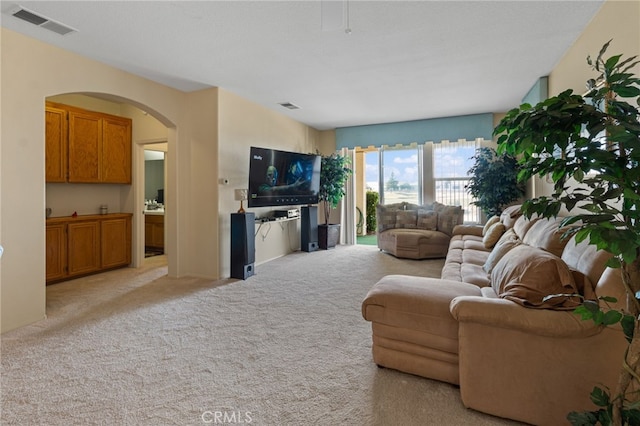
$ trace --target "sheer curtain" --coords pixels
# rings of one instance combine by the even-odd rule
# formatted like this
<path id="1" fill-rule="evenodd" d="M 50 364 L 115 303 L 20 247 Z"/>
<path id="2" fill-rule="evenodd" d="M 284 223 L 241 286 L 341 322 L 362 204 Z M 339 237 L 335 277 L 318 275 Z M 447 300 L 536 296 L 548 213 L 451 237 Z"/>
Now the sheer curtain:
<path id="1" fill-rule="evenodd" d="M 341 211 L 341 243 L 352 245 L 356 243 L 356 190 L 356 165 L 355 150 L 346 148 L 342 148 L 340 154 L 349 159 L 352 173 L 346 184 L 346 193 L 342 203 L 343 205 Z"/>

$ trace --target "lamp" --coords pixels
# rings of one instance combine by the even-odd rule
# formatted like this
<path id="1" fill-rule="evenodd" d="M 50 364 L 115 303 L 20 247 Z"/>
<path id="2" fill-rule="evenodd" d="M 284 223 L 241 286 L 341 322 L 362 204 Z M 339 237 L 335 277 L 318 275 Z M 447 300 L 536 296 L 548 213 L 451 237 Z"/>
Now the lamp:
<path id="1" fill-rule="evenodd" d="M 243 201 L 248 199 L 247 198 L 247 189 L 235 189 L 234 191 L 235 195 L 235 199 L 236 201 L 240 201 L 240 209 L 236 212 L 239 213 L 245 213 L 245 210 L 243 206 Z"/>

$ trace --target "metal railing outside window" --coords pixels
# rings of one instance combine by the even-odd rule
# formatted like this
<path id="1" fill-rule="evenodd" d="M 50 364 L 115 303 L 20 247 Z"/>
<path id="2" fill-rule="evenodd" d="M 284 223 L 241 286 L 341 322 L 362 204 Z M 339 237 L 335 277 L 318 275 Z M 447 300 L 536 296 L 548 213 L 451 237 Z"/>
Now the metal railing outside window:
<path id="1" fill-rule="evenodd" d="M 469 178 L 435 178 L 435 195 L 436 201 L 446 205 L 460 205 L 464 210 L 464 223 L 480 223 L 479 208 L 471 203 L 475 200 L 466 190 L 465 187 L 469 182 Z"/>
<path id="2" fill-rule="evenodd" d="M 469 181 L 467 172 L 474 164 L 472 159 L 479 144 L 478 140 L 460 140 L 456 142 L 445 141 L 433 144 L 433 172 L 435 188 L 435 200 L 445 205 L 461 205 L 465 212 L 464 223 L 480 223 L 479 209 L 471 203 L 475 200 L 465 188 Z"/>

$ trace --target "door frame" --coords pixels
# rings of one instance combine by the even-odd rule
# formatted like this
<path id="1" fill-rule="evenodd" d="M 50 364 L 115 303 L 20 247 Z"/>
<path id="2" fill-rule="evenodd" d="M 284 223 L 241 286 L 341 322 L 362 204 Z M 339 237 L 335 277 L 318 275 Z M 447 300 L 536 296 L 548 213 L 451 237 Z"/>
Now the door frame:
<path id="1" fill-rule="evenodd" d="M 135 189 L 134 193 L 133 232 L 133 241 L 132 266 L 137 268 L 143 265 L 145 257 L 145 222 L 144 211 L 145 207 L 144 203 L 145 195 L 145 159 L 144 152 L 151 145 L 155 145 L 162 144 L 166 145 L 165 156 L 165 189 L 164 187 L 165 206 L 167 197 L 172 195 L 167 193 L 167 187 L 166 183 L 167 177 L 167 156 L 169 155 L 168 138 L 157 138 L 135 141 L 134 157 L 135 169 L 134 175 Z M 167 245 L 167 234 L 166 231 L 164 236 L 165 242 L 165 256 L 170 249 Z"/>

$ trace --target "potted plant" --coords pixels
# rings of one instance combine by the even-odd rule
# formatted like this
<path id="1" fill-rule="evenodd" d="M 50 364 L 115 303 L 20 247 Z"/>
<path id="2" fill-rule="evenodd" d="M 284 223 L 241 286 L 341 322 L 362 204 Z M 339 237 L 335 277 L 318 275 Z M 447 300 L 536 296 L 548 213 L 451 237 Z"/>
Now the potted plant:
<path id="1" fill-rule="evenodd" d="M 464 188 L 477 200 L 471 203 L 479 207 L 487 218 L 501 213 L 504 207 L 519 199 L 525 195 L 525 186 L 523 182 L 518 181 L 518 173 L 521 167 L 515 157 L 505 153 L 497 154 L 495 150 L 487 147 L 478 148 L 472 158 L 475 162 L 467 173 L 470 177 L 469 182 Z"/>
<path id="2" fill-rule="evenodd" d="M 331 211 L 337 207 L 340 201 L 345 195 L 345 185 L 352 172 L 349 166 L 349 158 L 336 153 L 330 155 L 322 156 L 320 178 L 319 201 L 323 203 L 324 213 L 324 224 L 318 225 L 318 244 L 321 249 L 327 249 L 335 246 L 339 243 L 340 228 L 340 224 L 329 224 L 329 219 Z"/>
<path id="3" fill-rule="evenodd" d="M 498 151 L 517 156 L 523 168 L 519 175 L 521 181 L 536 175 L 551 177 L 553 194 L 526 201 L 523 205 L 523 212 L 528 216 L 538 214 L 544 217 L 552 217 L 558 214 L 563 206 L 571 213 L 576 208 L 581 209 L 567 217 L 560 226 L 573 225 L 566 235 L 574 235 L 577 241 L 586 240 L 613 255 L 607 266 L 620 269 L 627 298 L 625 311 L 600 309 L 598 301 L 586 301 L 576 311 L 584 318 L 605 326 L 620 323 L 628 343 L 616 389 L 610 392 L 595 386 L 590 398 L 599 408 L 595 411 L 569 413 L 568 418 L 573 425 L 604 424 L 636 424 L 640 422 L 639 392 L 640 386 L 640 112 L 640 80 L 630 71 L 640 63 L 635 56 L 624 60 L 620 54 L 604 59 L 609 42 L 603 46 L 595 60 L 588 57 L 587 62 L 599 75 L 587 82 L 588 93 L 581 97 L 568 90 L 533 106 L 525 104 L 509 112 L 495 129 L 495 134 L 499 134 Z M 612 299 L 605 296 L 600 299 L 605 303 Z M 624 100 L 635 97 L 632 104 Z M 574 179 L 575 183 L 568 185 L 568 179 Z"/>

